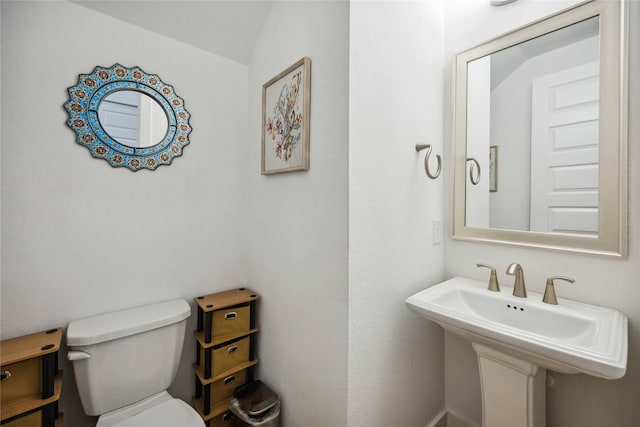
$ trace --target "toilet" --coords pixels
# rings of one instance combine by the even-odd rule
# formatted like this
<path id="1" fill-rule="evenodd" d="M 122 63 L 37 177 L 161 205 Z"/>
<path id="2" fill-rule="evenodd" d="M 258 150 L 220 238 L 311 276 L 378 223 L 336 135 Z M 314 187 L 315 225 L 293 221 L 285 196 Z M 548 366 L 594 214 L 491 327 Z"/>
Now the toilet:
<path id="1" fill-rule="evenodd" d="M 174 381 L 181 356 L 185 333 L 186 320 L 192 314 L 189 305 L 184 299 L 178 299 L 72 321 L 68 326 L 66 340 L 68 348 L 68 359 L 72 362 L 77 386 L 85 414 L 99 417 L 96 427 L 143 427 L 148 426 L 179 427 L 205 427 L 204 422 L 195 410 L 185 402 L 170 395 L 167 390 Z"/>

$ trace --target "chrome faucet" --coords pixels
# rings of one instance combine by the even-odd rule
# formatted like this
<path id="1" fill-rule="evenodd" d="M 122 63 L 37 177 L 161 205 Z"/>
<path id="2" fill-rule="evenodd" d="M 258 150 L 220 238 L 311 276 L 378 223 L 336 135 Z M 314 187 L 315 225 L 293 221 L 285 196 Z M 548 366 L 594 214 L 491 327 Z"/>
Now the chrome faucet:
<path id="1" fill-rule="evenodd" d="M 519 297 L 526 298 L 527 296 L 526 290 L 523 270 L 520 264 L 513 263 L 506 269 L 506 274 L 513 275 L 515 276 L 513 295 Z"/>
<path id="2" fill-rule="evenodd" d="M 570 283 L 574 283 L 575 281 L 574 279 L 569 277 L 563 276 L 555 276 L 547 278 L 545 290 L 543 298 L 543 302 L 548 304 L 557 305 L 558 302 L 554 286 L 554 280 L 562 280 L 566 281 Z"/>
<path id="3" fill-rule="evenodd" d="M 490 278 L 488 286 L 488 290 L 498 292 L 500 291 L 499 285 L 495 268 L 487 264 L 482 263 L 478 263 L 476 264 L 478 268 L 483 267 L 488 268 L 490 271 Z"/>

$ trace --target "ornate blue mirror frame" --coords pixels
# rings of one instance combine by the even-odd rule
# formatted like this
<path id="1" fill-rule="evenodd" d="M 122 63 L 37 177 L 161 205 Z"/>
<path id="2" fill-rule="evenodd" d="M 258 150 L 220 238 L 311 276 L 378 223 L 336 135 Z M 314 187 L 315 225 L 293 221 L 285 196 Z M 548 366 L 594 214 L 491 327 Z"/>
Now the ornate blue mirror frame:
<path id="1" fill-rule="evenodd" d="M 114 167 L 126 167 L 134 172 L 143 169 L 155 170 L 158 166 L 171 164 L 173 158 L 181 155 L 184 147 L 189 143 L 188 136 L 192 129 L 189 124 L 190 115 L 184 107 L 184 100 L 176 95 L 173 87 L 162 82 L 158 76 L 145 73 L 138 67 L 128 68 L 116 63 L 111 68 L 96 67 L 91 74 L 79 74 L 78 84 L 68 88 L 69 100 L 63 105 L 69 115 L 67 125 L 77 134 L 77 143 L 86 147 L 94 157 L 106 160 Z M 168 129 L 163 139 L 153 146 L 138 148 L 121 144 L 107 133 L 98 119 L 98 108 L 102 100 L 110 94 L 123 90 L 138 91 L 154 99 L 164 109 L 168 122 Z"/>

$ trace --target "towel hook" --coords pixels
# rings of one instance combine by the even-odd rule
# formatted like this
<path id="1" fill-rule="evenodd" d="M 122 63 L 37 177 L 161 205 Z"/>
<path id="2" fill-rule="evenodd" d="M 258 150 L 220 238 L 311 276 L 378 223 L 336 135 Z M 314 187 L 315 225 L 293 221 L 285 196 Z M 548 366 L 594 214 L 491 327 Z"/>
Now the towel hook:
<path id="1" fill-rule="evenodd" d="M 481 174 L 481 170 L 479 162 L 474 158 L 469 157 L 471 158 L 466 158 L 467 162 L 471 161 L 472 163 L 469 172 L 469 176 L 470 180 L 473 185 L 477 185 L 480 181 Z M 477 168 L 477 173 L 475 179 L 474 178 L 473 173 Z"/>
<path id="2" fill-rule="evenodd" d="M 426 154 L 424 162 L 425 171 L 428 177 L 432 179 L 436 179 L 440 175 L 441 169 L 441 156 L 436 154 L 437 162 L 437 169 L 435 173 L 431 173 L 429 166 L 429 158 L 431 154 L 432 148 L 430 144 L 416 144 L 415 148 L 417 153 L 422 150 L 427 149 Z"/>

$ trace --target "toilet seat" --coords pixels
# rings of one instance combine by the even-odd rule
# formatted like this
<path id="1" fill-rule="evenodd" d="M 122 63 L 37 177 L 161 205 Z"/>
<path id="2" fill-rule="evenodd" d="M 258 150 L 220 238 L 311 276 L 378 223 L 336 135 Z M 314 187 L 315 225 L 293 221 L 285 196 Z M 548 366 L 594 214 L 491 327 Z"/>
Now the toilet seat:
<path id="1" fill-rule="evenodd" d="M 151 426 L 158 427 L 205 427 L 204 422 L 194 409 L 185 402 L 179 399 L 174 398 L 165 391 L 128 407 L 102 415 L 99 419 L 96 427 L 147 427 Z"/>
<path id="2" fill-rule="evenodd" d="M 174 427 L 178 426 L 185 427 L 197 427 L 204 426 L 203 420 L 196 414 L 194 410 L 183 401 L 178 399 L 172 399 L 153 408 L 138 414 L 115 425 L 114 427 L 144 427 L 151 426 Z"/>

